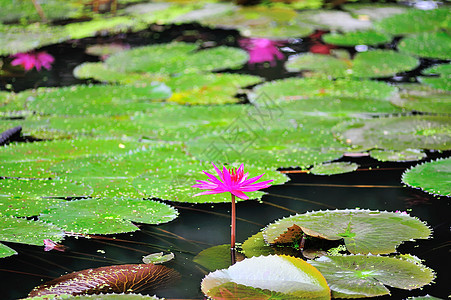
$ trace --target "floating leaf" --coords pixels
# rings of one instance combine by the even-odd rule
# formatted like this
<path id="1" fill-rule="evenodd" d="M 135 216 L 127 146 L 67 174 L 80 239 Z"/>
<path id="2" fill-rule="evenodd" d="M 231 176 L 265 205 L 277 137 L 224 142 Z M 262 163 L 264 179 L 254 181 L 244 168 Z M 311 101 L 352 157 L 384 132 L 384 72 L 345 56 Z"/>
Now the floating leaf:
<path id="1" fill-rule="evenodd" d="M 54 225 L 38 221 L 33 221 L 22 218 L 18 218 L 11 216 L 6 216 L 0 215 L 0 241 L 26 244 L 39 246 L 43 244 L 43 239 L 50 239 L 55 242 L 58 242 L 62 240 L 64 236 L 64 232 L 59 228 Z M 15 251 L 1 244 L 0 257 L 4 257 L 15 254 Z"/>
<path id="2" fill-rule="evenodd" d="M 63 29 L 59 27 L 51 27 L 37 23 L 24 27 L 25 26 L 9 25 L 0 25 L 0 39 L 2 42 L 0 46 L 0 55 L 8 55 L 22 52 L 26 52 L 44 46 L 57 43 L 62 41 L 68 39 L 68 33 Z"/>
<path id="3" fill-rule="evenodd" d="M 358 77 L 388 77 L 404 71 L 408 71 L 413 69 L 418 66 L 419 62 L 413 57 L 389 50 L 372 50 L 374 51 L 362 52 L 357 54 L 353 60 L 352 75 Z"/>
<path id="4" fill-rule="evenodd" d="M 201 21 L 204 25 L 230 29 L 238 29 L 243 36 L 255 37 L 277 39 L 281 39 L 306 36 L 313 32 L 313 26 L 304 23 L 302 19 L 297 16 L 296 11 L 290 8 L 280 7 L 250 6 L 252 7 L 241 7 L 233 11 L 228 12 L 224 14 L 211 16 Z"/>
<path id="5" fill-rule="evenodd" d="M 171 201 L 197 203 L 209 203 L 228 202 L 231 200 L 226 195 L 220 194 L 204 195 L 193 197 L 199 192 L 191 187 L 203 175 L 202 171 L 212 168 L 211 164 L 197 162 L 187 163 L 182 163 L 176 160 L 167 160 L 163 168 L 160 167 L 153 169 L 134 180 L 133 185 L 140 191 L 146 194 L 147 196 Z M 265 173 L 261 180 L 268 180 L 273 179 L 272 185 L 281 184 L 287 181 L 287 176 L 276 171 L 263 169 L 263 168 L 247 165 L 245 170 L 249 173 L 249 177 L 253 177 Z M 260 199 L 265 193 L 261 191 L 247 193 L 250 199 Z"/>
<path id="6" fill-rule="evenodd" d="M 202 71 L 213 71 L 231 68 L 231 69 L 238 68 L 248 60 L 248 54 L 243 50 L 236 48 L 222 46 L 214 48 L 205 49 L 196 51 L 198 45 L 183 43 L 174 43 L 148 46 L 136 48 L 118 53 L 109 57 L 105 62 L 109 68 L 122 72 L 146 72 L 166 75 L 184 73 L 196 73 Z"/>
<path id="7" fill-rule="evenodd" d="M 109 234 L 127 232 L 132 232 L 139 229 L 130 221 L 151 224 L 157 224 L 169 222 L 177 217 L 178 213 L 175 209 L 168 205 L 157 201 L 117 198 L 100 198 L 98 199 L 91 199 L 71 201 L 58 204 L 42 212 L 39 218 L 44 221 L 58 225 L 66 231 L 85 234 Z"/>
<path id="8" fill-rule="evenodd" d="M 399 51 L 416 56 L 421 57 L 432 58 L 445 59 L 449 59 L 451 50 L 451 36 L 445 32 L 427 32 L 419 34 L 405 37 L 399 42 L 398 47 Z"/>
<path id="9" fill-rule="evenodd" d="M 228 268 L 231 264 L 231 247 L 229 243 L 225 245 L 220 245 L 211 247 L 203 250 L 194 257 L 193 261 L 205 268 L 209 271 L 215 271 L 215 270 Z"/>
<path id="10" fill-rule="evenodd" d="M 150 263 L 155 264 L 160 264 L 171 260 L 174 258 L 174 254 L 172 252 L 168 254 L 164 255 L 163 256 L 163 252 L 158 252 L 160 253 L 155 253 L 147 255 L 143 257 L 143 263 L 148 264 Z"/>
<path id="11" fill-rule="evenodd" d="M 278 243 L 280 239 L 285 243 L 296 238 L 296 235 L 284 236 L 288 228 L 295 226 L 309 236 L 322 238 L 330 240 L 337 240 L 344 239 L 347 250 L 352 253 L 362 253 L 383 254 L 395 252 L 397 247 L 404 241 L 408 241 L 414 239 L 426 239 L 431 235 L 431 230 L 421 221 L 408 215 L 397 213 L 365 210 L 349 209 L 344 210 L 310 212 L 300 215 L 296 215 L 284 218 L 269 225 L 262 231 L 266 242 L 271 244 Z M 392 233 L 388 237 L 386 234 L 388 231 Z"/>
<path id="12" fill-rule="evenodd" d="M 254 95 L 264 94 L 266 96 L 258 98 L 254 96 L 250 99 L 253 103 L 260 104 L 259 102 L 266 99 L 270 99 L 272 105 L 282 102 L 301 100 L 311 98 L 332 97 L 355 98 L 378 99 L 382 100 L 389 98 L 397 89 L 383 82 L 364 80 L 349 80 L 339 79 L 335 81 L 321 78 L 289 78 L 265 83 L 254 88 Z"/>
<path id="13" fill-rule="evenodd" d="M 425 84 L 434 88 L 446 91 L 451 91 L 451 64 L 443 64 L 429 68 L 422 71 L 423 74 L 435 74 L 440 76 L 438 77 L 418 77 L 419 81 Z"/>
<path id="14" fill-rule="evenodd" d="M 24 21 L 33 22 L 42 21 L 32 1 L 2 1 L 1 3 L 0 20 L 4 23 L 12 23 L 19 20 Z M 42 10 L 47 20 L 52 20 L 65 19 L 76 16 L 77 13 L 82 6 L 76 7 L 73 2 L 56 0 L 47 0 L 40 4 Z"/>
<path id="15" fill-rule="evenodd" d="M 250 237 L 242 244 L 242 248 L 243 252 L 248 258 L 256 256 L 260 256 L 262 255 L 266 256 L 271 255 L 276 253 L 275 249 L 270 246 L 266 243 L 262 232 L 258 232 L 258 233 Z"/>
<path id="16" fill-rule="evenodd" d="M 133 86 L 105 85 L 91 85 L 87 86 L 83 85 L 58 88 L 40 88 L 33 92 L 26 91 L 18 95 L 19 99 L 23 97 L 27 98 L 29 109 L 45 114 L 74 115 L 110 115 L 133 114 L 137 112 L 149 111 L 159 105 L 152 102 L 164 100 L 170 96 L 171 92 L 169 88 L 163 84 L 158 84 L 141 87 Z"/>
<path id="17" fill-rule="evenodd" d="M 35 288 L 29 293 L 28 297 L 41 296 L 50 294 L 65 295 L 75 295 L 105 293 L 121 293 L 139 292 L 143 290 L 152 290 L 161 287 L 168 286 L 180 278 L 180 274 L 174 270 L 161 265 L 145 264 L 131 264 L 127 265 L 118 265 L 102 267 L 94 269 L 88 269 L 64 275 L 41 285 Z"/>
<path id="18" fill-rule="evenodd" d="M 451 113 L 451 93 L 441 90 L 437 90 L 424 85 L 412 84 L 406 84 L 399 86 L 401 89 L 399 93 L 390 99 L 393 104 L 408 110 L 432 113 Z"/>
<path id="19" fill-rule="evenodd" d="M 410 9 L 403 5 L 399 5 L 387 3 L 351 3 L 347 2 L 342 6 L 345 10 L 351 12 L 352 14 L 362 18 L 366 17 L 373 21 L 382 19 L 403 13 Z"/>
<path id="20" fill-rule="evenodd" d="M 21 196 L 20 198 L 16 197 L 6 197 L 0 196 L 0 213 L 6 216 L 27 217 L 35 216 L 39 215 L 42 211 L 54 205 L 65 201 L 65 200 L 56 198 L 26 197 Z M 13 195 L 19 195 L 23 193 L 20 189 L 16 191 L 12 191 Z M 0 186 L 4 185 L 3 180 L 0 182 Z M 0 193 L 2 193 L 2 189 L 0 187 Z"/>
<path id="21" fill-rule="evenodd" d="M 406 149 L 401 151 L 391 150 L 371 150 L 370 155 L 371 157 L 383 162 L 388 161 L 402 162 L 409 161 L 415 161 L 423 159 L 427 157 L 423 150 L 416 149 Z"/>
<path id="22" fill-rule="evenodd" d="M 321 74 L 328 75 L 334 77 L 342 77 L 346 76 L 348 70 L 351 66 L 351 62 L 343 59 L 339 59 L 333 56 L 321 54 L 310 53 L 306 53 L 301 55 L 291 56 L 288 60 L 285 65 L 288 71 L 296 72 L 297 71 L 307 70 L 317 72 Z"/>
<path id="23" fill-rule="evenodd" d="M 354 163 L 340 162 L 335 162 L 331 163 L 325 163 L 318 165 L 316 165 L 308 171 L 313 174 L 316 175 L 330 175 L 346 173 L 352 172 L 356 170 L 359 166 L 360 165 Z"/>
<path id="24" fill-rule="evenodd" d="M 382 32 L 378 32 L 374 30 L 369 30 L 365 31 L 359 31 L 347 32 L 343 34 L 335 33 L 331 33 L 323 35 L 322 38 L 326 43 L 335 45 L 344 46 L 369 45 L 377 45 L 387 43 L 392 40 L 392 36 L 388 34 Z"/>
<path id="25" fill-rule="evenodd" d="M 4 179 L 0 181 L 0 196 L 10 196 L 16 198 L 35 198 L 40 197 L 44 198 L 49 197 L 67 198 L 72 197 L 83 197 L 88 195 L 92 192 L 89 187 L 67 181 L 57 180 L 32 180 Z"/>
<path id="26" fill-rule="evenodd" d="M 320 29 L 331 30 L 339 30 L 345 32 L 351 31 L 366 30 L 372 28 L 372 23 L 367 19 L 359 19 L 355 18 L 347 12 L 335 10 L 336 11 L 328 10 L 310 10 L 299 13 L 300 18 L 302 18 L 305 23 L 311 24 Z"/>
<path id="27" fill-rule="evenodd" d="M 376 148 L 393 150 L 416 149 L 427 149 L 446 150 L 451 149 L 450 124 L 451 120 L 447 117 L 423 115 L 425 116 L 410 116 L 381 118 L 362 121 L 348 122 L 343 123 L 337 126 L 333 130 L 336 137 L 345 142 L 360 150 Z"/>
<path id="28" fill-rule="evenodd" d="M 202 280 L 201 289 L 208 296 L 217 299 L 242 299 L 246 298 L 253 299 L 330 299 L 330 291 L 324 278 L 315 268 L 301 259 L 288 256 L 276 256 L 272 255 L 249 258 L 237 263 L 226 269 L 221 269 L 209 274 Z"/>
<path id="29" fill-rule="evenodd" d="M 309 262 L 314 266 L 324 275 L 332 291 L 332 297 L 337 298 L 357 298 L 372 297 L 391 294 L 385 285 L 396 288 L 410 290 L 418 288 L 431 283 L 435 276 L 434 272 L 420 263 L 418 258 L 407 255 L 404 255 L 399 258 L 392 257 L 353 255 L 347 256 L 325 256 Z"/>
<path id="30" fill-rule="evenodd" d="M 413 188 L 418 188 L 428 193 L 436 195 L 451 196 L 451 187 L 449 178 L 451 174 L 451 159 L 447 158 L 448 159 L 442 159 L 417 165 L 404 172 L 402 176 L 402 182 Z"/>
<path id="31" fill-rule="evenodd" d="M 450 28 L 450 13 L 449 8 L 445 7 L 444 8 L 429 10 L 411 9 L 402 14 L 397 14 L 383 19 L 375 23 L 375 26 L 378 30 L 389 33 L 393 35 L 401 35 L 413 33 L 433 31 Z"/>

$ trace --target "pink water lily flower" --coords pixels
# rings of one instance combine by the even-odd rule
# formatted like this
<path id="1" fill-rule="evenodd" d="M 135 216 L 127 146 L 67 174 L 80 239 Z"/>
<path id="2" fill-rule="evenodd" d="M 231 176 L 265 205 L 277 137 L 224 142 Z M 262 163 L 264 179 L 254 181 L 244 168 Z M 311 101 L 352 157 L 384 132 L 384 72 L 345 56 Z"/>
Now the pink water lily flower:
<path id="1" fill-rule="evenodd" d="M 229 192 L 233 195 L 245 200 L 250 198 L 243 192 L 251 192 L 266 188 L 270 186 L 270 183 L 274 180 L 269 180 L 256 183 L 264 174 L 248 179 L 249 173 L 244 173 L 244 167 L 243 163 L 238 169 L 231 169 L 229 170 L 224 166 L 222 173 L 219 168 L 213 164 L 214 167 L 219 177 L 217 177 L 205 171 L 203 171 L 209 178 L 207 181 L 197 180 L 198 184 L 191 186 L 196 188 L 209 190 L 196 194 L 195 196 L 220 193 Z"/>
<path id="2" fill-rule="evenodd" d="M 15 59 L 11 63 L 12 66 L 20 65 L 27 71 L 31 70 L 34 66 L 39 72 L 42 67 L 48 70 L 51 70 L 51 65 L 54 61 L 54 57 L 43 50 L 42 52 L 40 52 L 18 53 L 12 56 Z"/>
<path id="3" fill-rule="evenodd" d="M 248 51 L 250 58 L 248 62 L 250 64 L 262 63 L 266 62 L 270 62 L 271 65 L 274 65 L 274 61 L 277 59 L 281 59 L 285 58 L 277 46 L 281 46 L 283 43 L 264 38 L 249 38 L 247 39 L 243 39 L 239 41 L 240 47 Z"/>

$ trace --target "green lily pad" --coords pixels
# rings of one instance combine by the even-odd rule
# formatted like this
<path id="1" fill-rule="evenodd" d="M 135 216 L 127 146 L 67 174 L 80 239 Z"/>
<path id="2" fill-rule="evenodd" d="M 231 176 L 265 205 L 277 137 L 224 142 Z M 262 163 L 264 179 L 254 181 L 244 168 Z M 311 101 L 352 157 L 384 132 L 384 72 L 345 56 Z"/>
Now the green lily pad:
<path id="1" fill-rule="evenodd" d="M 303 19 L 305 23 L 312 24 L 318 29 L 331 30 L 331 31 L 338 30 L 345 32 L 351 31 L 366 30 L 373 28 L 372 22 L 367 19 L 358 19 L 353 17 L 350 13 L 342 11 L 334 10 L 336 11 L 326 10 L 310 10 L 299 13 L 299 17 Z"/>
<path id="2" fill-rule="evenodd" d="M 209 271 L 214 271 L 220 269 L 224 269 L 228 268 L 231 264 L 231 247 L 229 243 L 224 245 L 220 245 L 211 247 L 203 250 L 194 257 L 193 261 L 205 268 Z"/>
<path id="3" fill-rule="evenodd" d="M 31 22 L 41 21 L 41 18 L 33 4 L 32 1 L 1 1 L 0 21 L 4 23 L 12 23 L 19 20 Z M 52 20 L 65 19 L 75 17 L 82 6 L 76 7 L 73 2 L 69 1 L 52 0 L 48 0 L 40 4 L 42 10 L 47 20 Z"/>
<path id="4" fill-rule="evenodd" d="M 394 35 L 400 35 L 423 32 L 434 31 L 442 29 L 449 29 L 451 25 L 450 12 L 449 8 L 445 7 L 439 9 L 429 10 L 411 9 L 402 14 L 397 14 L 383 19 L 375 23 L 375 28 L 381 31 Z"/>
<path id="5" fill-rule="evenodd" d="M 262 232 L 258 232 L 258 233 L 250 237 L 245 241 L 243 242 L 242 247 L 243 252 L 248 258 L 256 256 L 260 256 L 262 255 L 266 256 L 275 254 L 275 249 L 270 246 L 266 243 Z"/>
<path id="6" fill-rule="evenodd" d="M 147 255 L 143 257 L 143 263 L 150 264 L 148 263 L 155 264 L 160 264 L 171 260 L 174 258 L 174 254 L 172 252 L 168 254 L 164 255 L 163 256 L 163 252 L 158 252 L 160 253 L 154 253 Z"/>
<path id="7" fill-rule="evenodd" d="M 288 256 L 275 256 L 273 255 L 248 258 L 231 266 L 227 269 L 218 270 L 207 275 L 202 281 L 201 288 L 204 294 L 212 298 L 233 299 L 265 299 L 269 298 L 274 299 L 330 299 L 330 291 L 324 278 L 315 268 L 301 259 Z"/>
<path id="8" fill-rule="evenodd" d="M 0 214 L 7 216 L 26 217 L 37 216 L 44 210 L 54 205 L 65 201 L 66 200 L 55 198 L 27 197 L 8 197 L 0 196 Z M 4 183 L 0 180 L 0 186 Z M 0 194 L 2 191 L 0 188 Z"/>
<path id="9" fill-rule="evenodd" d="M 101 32 L 104 33 L 111 33 L 109 34 L 119 33 L 142 30 L 146 28 L 146 24 L 138 19 L 132 18 L 128 16 L 118 16 L 114 17 L 109 17 L 95 18 L 91 20 L 85 22 L 81 22 L 71 23 L 63 27 L 68 34 L 70 39 L 79 39 L 94 36 Z"/>
<path id="10" fill-rule="evenodd" d="M 389 50 L 372 50 L 374 51 L 362 52 L 357 54 L 353 60 L 352 75 L 358 77 L 387 77 L 392 76 L 398 73 L 411 70 L 418 66 L 419 64 L 418 60 L 413 57 Z"/>
<path id="11" fill-rule="evenodd" d="M 277 39 L 281 39 L 306 36 L 313 32 L 313 26 L 304 23 L 302 18 L 298 18 L 296 11 L 290 8 L 282 7 L 248 6 L 250 7 L 241 7 L 233 11 L 230 11 L 221 15 L 214 15 L 200 21 L 203 25 L 228 29 L 238 29 L 242 35 L 252 37 Z"/>
<path id="12" fill-rule="evenodd" d="M 347 32 L 342 34 L 338 33 L 329 33 L 322 36 L 322 38 L 326 43 L 341 46 L 371 45 L 376 45 L 388 43 L 393 39 L 391 35 L 373 30 L 368 30 L 366 31 L 359 31 Z"/>
<path id="13" fill-rule="evenodd" d="M 330 175 L 347 173 L 355 171 L 359 166 L 360 165 L 354 163 L 340 162 L 334 162 L 332 163 L 325 163 L 318 165 L 316 165 L 308 171 L 313 174 L 316 175 Z"/>
<path id="14" fill-rule="evenodd" d="M 420 82 L 424 83 L 424 84 L 432 87 L 433 88 L 451 92 L 451 64 L 443 64 L 429 68 L 422 71 L 423 74 L 430 74 L 439 75 L 439 77 L 424 77 L 422 76 L 418 78 Z"/>
<path id="15" fill-rule="evenodd" d="M 448 159 L 442 159 L 417 165 L 404 172 L 402 176 L 402 182 L 413 188 L 418 188 L 428 193 L 436 195 L 451 196 L 451 187 L 449 178 L 451 174 L 451 159 L 447 158 Z"/>
<path id="16" fill-rule="evenodd" d="M 374 148 L 392 150 L 417 149 L 427 149 L 446 150 L 451 149 L 450 124 L 450 119 L 447 117 L 423 115 L 425 116 L 406 116 L 382 118 L 361 121 L 345 122 L 335 127 L 333 131 L 336 137 L 342 141 L 347 143 L 356 149 L 365 150 Z"/>
<path id="17" fill-rule="evenodd" d="M 408 84 L 399 86 L 401 88 L 398 94 L 389 100 L 395 105 L 408 110 L 432 113 L 451 113 L 451 93 L 446 91 L 435 89 L 427 86 L 415 84 Z"/>
<path id="18" fill-rule="evenodd" d="M 272 103 L 278 104 L 282 102 L 301 100 L 311 98 L 332 97 L 355 98 L 377 99 L 382 100 L 387 99 L 396 92 L 396 88 L 389 85 L 383 82 L 364 80 L 351 80 L 339 79 L 335 81 L 321 78 L 290 78 L 263 83 L 254 89 L 254 94 L 250 101 L 258 105 L 260 101 L 265 99 L 261 97 L 256 97 L 256 95 L 264 94 L 266 98 L 271 99 Z"/>
<path id="19" fill-rule="evenodd" d="M 211 164 L 197 162 L 189 163 L 182 163 L 176 160 L 167 160 L 164 168 L 155 168 L 137 178 L 133 181 L 133 185 L 141 192 L 150 197 L 179 202 L 200 203 L 209 203 L 230 202 L 230 193 L 220 194 L 204 195 L 193 197 L 201 190 L 190 187 L 195 184 L 197 180 L 206 180 L 205 175 L 202 171 L 204 170 L 210 173 L 214 172 L 213 168 Z M 261 168 L 249 165 L 245 165 L 245 172 L 249 172 L 249 177 L 254 177 L 262 174 L 266 174 L 261 178 L 262 181 L 273 179 L 272 185 L 283 184 L 288 180 L 287 176 L 276 171 Z M 250 199 L 260 199 L 266 192 L 259 191 L 246 193 Z"/>
<path id="20" fill-rule="evenodd" d="M 28 26 L 6 25 L 0 25 L 0 39 L 2 42 L 0 46 L 0 55 L 8 55 L 23 52 L 27 52 L 34 49 L 64 41 L 68 39 L 68 33 L 63 29 L 59 27 L 51 27 L 37 23 Z"/>
<path id="21" fill-rule="evenodd" d="M 399 51 L 416 56 L 421 57 L 429 58 L 446 59 L 450 59 L 451 45 L 451 37 L 448 33 L 444 32 L 427 32 L 405 37 L 399 42 L 398 47 Z"/>
<path id="22" fill-rule="evenodd" d="M 10 144 L 4 147 L 0 153 L 0 160 L 7 162 L 0 166 L 1 173 L 0 176 L 7 177 L 30 178 L 48 178 L 54 175 L 50 170 L 51 167 L 62 160 L 94 155 L 101 153 L 104 155 L 115 155 L 142 150 L 151 145 L 138 142 L 107 139 L 75 139 L 71 140 L 62 140 L 27 143 Z"/>
<path id="23" fill-rule="evenodd" d="M 402 256 L 399 258 L 392 257 L 353 255 L 347 256 L 325 256 L 309 262 L 314 266 L 324 275 L 332 291 L 332 297 L 337 298 L 359 298 L 372 297 L 391 294 L 385 286 L 409 290 L 416 289 L 431 283 L 435 276 L 434 272 L 420 263 L 418 258 L 407 255 Z"/>
<path id="24" fill-rule="evenodd" d="M 89 187 L 74 183 L 58 180 L 26 180 L 8 179 L 0 180 L 0 196 L 8 196 L 16 198 L 20 198 L 53 197 L 65 198 L 72 197 L 81 197 L 89 195 L 91 191 Z"/>
<path id="25" fill-rule="evenodd" d="M 132 114 L 142 111 L 148 111 L 159 104 L 154 104 L 153 102 L 164 100 L 170 96 L 171 92 L 169 88 L 163 84 L 158 84 L 141 87 L 135 86 L 103 85 L 85 85 L 57 88 L 38 88 L 36 92 L 28 91 L 23 92 L 18 95 L 19 98 L 26 97 L 28 104 L 28 108 L 43 114 L 76 115 L 111 115 Z"/>
<path id="26" fill-rule="evenodd" d="M 119 198 L 101 198 L 97 199 L 77 200 L 58 204 L 44 211 L 39 217 L 43 221 L 55 224 L 67 231 L 84 234 L 110 234 L 136 231 L 139 228 L 130 221 L 141 223 L 154 224 L 165 223 L 171 221 L 177 217 L 178 213 L 175 209 L 170 206 L 160 202 L 148 200 L 143 200 Z"/>
<path id="27" fill-rule="evenodd" d="M 399 5 L 388 3 L 350 3 L 348 2 L 341 6 L 346 10 L 350 12 L 354 15 L 360 17 L 362 16 L 367 17 L 371 20 L 374 21 L 386 18 L 392 16 L 400 14 L 405 13 L 409 8 L 403 5 Z"/>
<path id="28" fill-rule="evenodd" d="M 33 245 L 43 245 L 43 239 L 50 239 L 55 242 L 58 242 L 62 240 L 64 236 L 64 232 L 59 228 L 54 225 L 38 221 L 33 221 L 22 218 L 18 218 L 11 216 L 6 216 L 0 215 L 0 241 L 19 243 Z M 15 251 L 1 244 L 0 257 L 4 257 L 15 254 Z"/>
<path id="29" fill-rule="evenodd" d="M 397 162 L 416 161 L 426 158 L 427 156 L 425 152 L 421 150 L 417 149 L 406 149 L 401 151 L 391 150 L 370 150 L 370 156 L 380 161 L 393 161 Z"/>
<path id="30" fill-rule="evenodd" d="M 248 61 L 248 54 L 243 50 L 236 48 L 222 46 L 201 50 L 197 50 L 198 46 L 194 44 L 179 43 L 175 43 L 146 46 L 132 49 L 118 53 L 109 57 L 105 62 L 109 68 L 122 72 L 146 72 L 164 75 L 186 73 L 197 73 L 203 71 L 212 71 L 238 68 Z"/>
<path id="31" fill-rule="evenodd" d="M 360 253 L 385 254 L 395 252 L 397 247 L 403 242 L 415 239 L 425 239 L 429 238 L 431 231 L 429 227 L 419 220 L 406 214 L 365 210 L 349 209 L 344 210 L 310 212 L 304 214 L 287 217 L 277 221 L 267 226 L 263 231 L 263 235 L 267 243 L 273 244 L 290 242 L 297 238 L 302 232 L 310 236 L 322 238 L 330 240 L 337 240 L 344 239 L 345 244 L 348 251 L 355 254 Z M 287 229 L 292 227 L 297 230 L 287 232 Z M 392 233 L 389 235 L 385 234 L 388 232 Z"/>
<path id="32" fill-rule="evenodd" d="M 344 59 L 340 59 L 333 56 L 320 54 L 311 53 L 307 53 L 301 55 L 293 56 L 289 58 L 285 65 L 288 71 L 294 72 L 298 71 L 307 70 L 317 72 L 328 76 L 337 77 L 345 77 L 347 73 L 347 70 L 351 67 L 352 63 L 348 60 Z"/>

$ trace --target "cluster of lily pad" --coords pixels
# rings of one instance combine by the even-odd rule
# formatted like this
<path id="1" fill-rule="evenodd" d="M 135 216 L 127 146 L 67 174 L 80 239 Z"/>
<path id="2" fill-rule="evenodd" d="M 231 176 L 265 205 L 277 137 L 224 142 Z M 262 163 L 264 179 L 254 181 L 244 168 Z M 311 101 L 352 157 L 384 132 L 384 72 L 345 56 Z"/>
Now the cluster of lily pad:
<path id="1" fill-rule="evenodd" d="M 351 56 L 347 51 L 336 51 L 333 55 L 305 54 L 290 57 L 285 67 L 304 76 L 265 82 L 260 77 L 229 72 L 242 67 L 250 58 L 244 50 L 226 46 L 203 48 L 198 45 L 178 42 L 115 50 L 102 62 L 80 64 L 73 73 L 79 79 L 94 79 L 97 83 L 59 88 L 41 88 L 16 93 L 0 92 L 0 132 L 21 125 L 24 135 L 46 141 L 6 145 L 0 153 L 0 241 L 40 245 L 46 238 L 58 243 L 67 235 L 111 234 L 139 230 L 134 223 L 158 224 L 171 221 L 179 215 L 176 209 L 158 200 L 199 203 L 224 202 L 223 196 L 205 195 L 194 198 L 195 191 L 190 187 L 210 162 L 235 164 L 246 163 L 250 176 L 263 173 L 277 185 L 289 180 L 277 168 L 299 167 L 321 176 L 357 170 L 357 165 L 335 161 L 345 153 L 368 151 L 372 157 L 382 161 L 416 161 L 425 158 L 427 150 L 447 151 L 451 148 L 449 63 L 442 63 L 422 71 L 421 84 L 390 84 L 375 79 L 391 77 L 416 69 L 421 59 L 449 60 L 449 8 L 423 11 L 396 6 L 382 6 L 369 11 L 365 5 L 344 5 L 344 11 L 299 12 L 290 7 L 243 7 L 221 3 L 180 4 L 159 2 L 130 5 L 107 19 L 96 16 L 88 22 L 52 26 L 40 23 L 0 26 L 0 54 L 5 56 L 51 44 L 107 33 L 138 31 L 153 23 L 183 23 L 197 21 L 206 26 L 238 29 L 243 36 L 271 38 L 305 37 L 317 29 L 332 31 L 322 37 L 325 42 L 342 47 L 369 45 L 370 50 Z M 284 299 L 292 286 L 272 278 L 261 285 L 250 284 L 243 269 L 282 263 L 280 274 L 288 273 L 302 278 L 294 284 L 303 287 L 289 296 L 328 298 L 330 287 L 333 296 L 360 297 L 388 294 L 384 285 L 409 289 L 420 287 L 433 281 L 434 273 L 411 255 L 381 256 L 394 252 L 400 242 L 417 238 L 428 238 L 431 230 L 417 219 L 397 213 L 348 210 L 308 213 L 277 221 L 243 244 L 244 253 L 250 260 L 204 278 L 203 291 L 214 298 L 227 294 L 272 296 Z M 420 164 L 407 171 L 402 179 L 405 184 L 438 195 L 451 196 L 451 190 L 446 179 L 450 174 L 451 159 Z M 277 256 L 288 253 L 268 244 L 294 244 L 303 235 L 333 240 L 344 239 L 348 256 L 327 255 L 307 263 L 291 256 Z M 367 287 L 364 292 L 344 283 L 333 275 L 344 270 Z M 46 17 L 56 19 L 77 16 L 85 12 L 72 8 L 69 15 L 56 9 Z M 401 240 L 379 239 L 382 223 L 396 233 Z M 375 49 L 377 45 L 385 44 L 402 35 L 396 49 Z M 14 255 L 16 250 L 0 243 L 0 257 Z M 46 13 L 60 1 L 54 0 L 44 6 Z M 237 93 L 245 94 L 250 103 L 241 103 Z M 249 193 L 251 199 L 260 199 L 264 192 Z M 0 12 L 3 22 L 12 17 Z M 326 219 L 336 226 L 323 226 Z M 396 273 L 396 282 L 386 279 Z M 305 276 L 314 278 L 309 282 L 301 281 Z M 385 18 L 377 19 L 381 12 L 386 13 Z M 320 217 L 323 225 L 313 222 Z M 37 222 L 24 217 L 37 217 Z"/>

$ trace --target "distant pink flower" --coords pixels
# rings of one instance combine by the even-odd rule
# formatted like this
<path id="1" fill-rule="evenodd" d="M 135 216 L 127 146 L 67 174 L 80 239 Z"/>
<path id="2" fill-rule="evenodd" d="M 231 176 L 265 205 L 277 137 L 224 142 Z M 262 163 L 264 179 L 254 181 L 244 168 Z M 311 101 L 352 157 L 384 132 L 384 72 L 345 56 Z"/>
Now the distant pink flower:
<path id="1" fill-rule="evenodd" d="M 255 64 L 257 63 L 270 62 L 273 66 L 276 59 L 283 59 L 284 55 L 282 54 L 277 46 L 282 46 L 281 42 L 273 41 L 269 39 L 263 38 L 249 38 L 247 39 L 243 39 L 239 41 L 240 46 L 247 51 L 248 51 L 250 58 L 248 62 L 250 64 Z"/>
<path id="2" fill-rule="evenodd" d="M 248 179 L 249 172 L 244 174 L 243 170 L 244 168 L 243 163 L 238 169 L 234 168 L 229 170 L 224 166 L 222 172 L 213 164 L 214 167 L 219 177 L 218 178 L 213 175 L 203 171 L 209 178 L 207 181 L 197 180 L 198 184 L 191 186 L 196 188 L 209 190 L 196 194 L 195 196 L 228 192 L 242 199 L 246 200 L 250 198 L 242 192 L 252 192 L 271 186 L 268 184 L 274 180 L 270 180 L 254 183 L 261 178 L 264 174 Z"/>
<path id="3" fill-rule="evenodd" d="M 54 57 L 47 53 L 48 52 L 43 51 L 43 52 L 18 53 L 12 56 L 15 59 L 11 63 L 12 66 L 20 65 L 27 71 L 31 70 L 34 66 L 39 72 L 43 66 L 47 70 L 51 70 L 51 65 L 54 61 Z"/>

